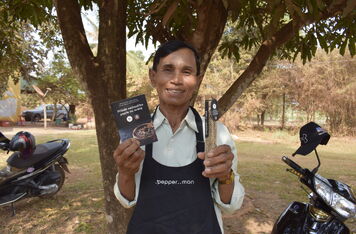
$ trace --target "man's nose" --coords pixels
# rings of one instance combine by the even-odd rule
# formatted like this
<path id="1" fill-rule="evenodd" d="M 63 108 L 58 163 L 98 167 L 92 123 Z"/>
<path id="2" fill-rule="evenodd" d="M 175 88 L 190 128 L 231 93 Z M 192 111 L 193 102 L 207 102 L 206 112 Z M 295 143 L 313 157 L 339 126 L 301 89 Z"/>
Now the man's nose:
<path id="1" fill-rule="evenodd" d="M 172 79 L 171 82 L 175 84 L 182 84 L 183 80 L 183 74 L 178 71 L 176 71 L 176 73 L 175 71 Z"/>

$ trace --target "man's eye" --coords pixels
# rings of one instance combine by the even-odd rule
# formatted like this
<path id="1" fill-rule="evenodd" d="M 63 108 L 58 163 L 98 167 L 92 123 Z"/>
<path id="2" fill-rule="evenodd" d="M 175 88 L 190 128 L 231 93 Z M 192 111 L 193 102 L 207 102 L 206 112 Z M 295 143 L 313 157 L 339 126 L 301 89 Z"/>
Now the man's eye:
<path id="1" fill-rule="evenodd" d="M 191 75 L 192 72 L 189 70 L 185 70 L 182 72 L 186 75 Z"/>
<path id="2" fill-rule="evenodd" d="M 174 70 L 171 68 L 163 68 L 163 71 L 168 72 L 172 72 Z"/>

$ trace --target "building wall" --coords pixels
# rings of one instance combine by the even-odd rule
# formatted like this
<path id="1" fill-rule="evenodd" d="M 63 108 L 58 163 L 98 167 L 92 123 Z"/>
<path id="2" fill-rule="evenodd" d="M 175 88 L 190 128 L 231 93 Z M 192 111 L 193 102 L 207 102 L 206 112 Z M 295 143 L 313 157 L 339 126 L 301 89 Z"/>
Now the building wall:
<path id="1" fill-rule="evenodd" d="M 2 99 L 0 99 L 0 121 L 8 121 L 15 122 L 19 121 L 19 120 L 21 113 L 20 92 L 20 82 L 16 83 L 15 85 L 11 79 L 9 79 L 8 88 L 8 89 L 3 95 Z"/>

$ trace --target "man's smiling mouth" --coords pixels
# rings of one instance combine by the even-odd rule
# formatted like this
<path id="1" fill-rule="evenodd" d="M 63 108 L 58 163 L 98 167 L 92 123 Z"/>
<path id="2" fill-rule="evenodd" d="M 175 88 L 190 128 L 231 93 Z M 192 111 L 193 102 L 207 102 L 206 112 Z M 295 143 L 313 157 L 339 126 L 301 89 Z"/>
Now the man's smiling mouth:
<path id="1" fill-rule="evenodd" d="M 184 90 L 180 89 L 168 89 L 167 87 L 166 91 L 169 93 L 176 94 L 184 93 Z"/>

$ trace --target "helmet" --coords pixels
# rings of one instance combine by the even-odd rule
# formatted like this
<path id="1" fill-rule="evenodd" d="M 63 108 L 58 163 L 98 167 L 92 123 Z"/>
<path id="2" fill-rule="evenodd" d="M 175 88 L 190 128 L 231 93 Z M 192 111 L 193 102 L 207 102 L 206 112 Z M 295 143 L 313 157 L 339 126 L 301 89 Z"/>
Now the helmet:
<path id="1" fill-rule="evenodd" d="M 20 131 L 14 135 L 10 141 L 9 146 L 9 150 L 14 151 L 18 151 L 21 153 L 21 157 L 23 158 L 27 158 L 31 156 L 34 151 L 36 147 L 35 140 L 35 138 L 31 133 L 23 131 Z"/>

